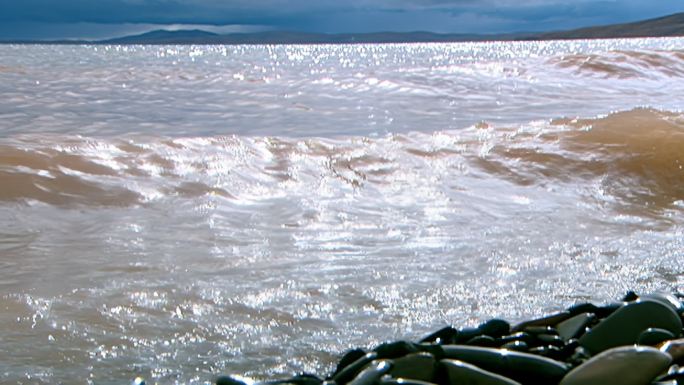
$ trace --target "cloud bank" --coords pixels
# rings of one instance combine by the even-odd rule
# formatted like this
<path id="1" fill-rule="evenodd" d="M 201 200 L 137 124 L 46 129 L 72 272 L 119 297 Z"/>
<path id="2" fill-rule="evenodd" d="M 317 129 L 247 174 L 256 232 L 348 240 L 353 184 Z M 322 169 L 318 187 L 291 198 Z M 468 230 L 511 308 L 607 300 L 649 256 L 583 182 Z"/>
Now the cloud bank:
<path id="1" fill-rule="evenodd" d="M 491 33 L 575 28 L 588 25 L 605 24 L 631 21 L 684 11 L 684 3 L 680 0 L 417 0 L 149 0 L 1 0 L 0 5 L 0 36 L 28 34 L 59 34 L 60 29 L 68 36 L 88 33 L 103 34 L 109 32 L 138 29 L 142 26 L 184 25 L 233 26 L 238 30 L 256 27 L 263 29 L 321 32 L 354 32 L 427 30 L 437 32 L 472 33 Z"/>

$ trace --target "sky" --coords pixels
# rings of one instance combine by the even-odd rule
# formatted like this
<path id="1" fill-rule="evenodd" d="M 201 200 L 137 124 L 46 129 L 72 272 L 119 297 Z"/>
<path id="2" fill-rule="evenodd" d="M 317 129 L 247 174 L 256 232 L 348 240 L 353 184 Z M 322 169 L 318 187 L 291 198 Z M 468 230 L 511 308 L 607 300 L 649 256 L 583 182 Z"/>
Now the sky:
<path id="1" fill-rule="evenodd" d="M 352 33 L 390 31 L 405 32 L 418 30 L 445 33 L 474 33 L 478 34 L 558 30 L 642 20 L 684 11 L 684 0 L 0 0 L 0 40 L 15 39 L 99 39 L 135 34 L 157 29 L 202 29 L 217 33 L 281 30 L 332 33 Z"/>

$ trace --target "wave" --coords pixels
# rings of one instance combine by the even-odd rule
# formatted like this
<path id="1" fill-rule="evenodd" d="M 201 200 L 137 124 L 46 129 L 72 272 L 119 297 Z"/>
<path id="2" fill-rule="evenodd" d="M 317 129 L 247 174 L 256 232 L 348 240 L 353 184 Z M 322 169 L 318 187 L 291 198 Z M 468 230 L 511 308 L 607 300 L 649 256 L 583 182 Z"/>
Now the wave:
<path id="1" fill-rule="evenodd" d="M 644 108 L 639 108 L 591 119 L 554 119 L 541 129 L 510 132 L 500 140 L 491 150 L 494 156 L 481 157 L 477 161 L 485 168 L 515 183 L 525 185 L 529 184 L 572 183 L 578 188 L 593 190 L 592 198 L 602 201 L 608 200 L 631 212 L 637 209 L 642 213 L 656 211 L 681 203 L 684 197 L 684 114 Z"/>
<path id="2" fill-rule="evenodd" d="M 295 139 L 272 137 L 223 136 L 178 138 L 157 137 L 93 138 L 66 136 L 43 137 L 21 136 L 5 139 L 0 144 L 0 201 L 39 202 L 56 205 L 130 206 L 168 199 L 180 199 L 212 196 L 242 202 L 267 199 L 290 195 L 322 199 L 369 188 L 381 196 L 394 196 L 398 187 L 410 191 L 445 180 L 458 181 L 462 188 L 478 192 L 482 179 L 499 179 L 521 186 L 565 186 L 568 190 L 590 192 L 590 198 L 599 201 L 612 201 L 624 207 L 643 207 L 650 211 L 669 207 L 684 199 L 684 114 L 640 108 L 591 119 L 564 118 L 512 126 L 481 124 L 457 131 L 392 135 L 380 138 L 352 137 L 333 139 L 311 138 Z"/>
<path id="3" fill-rule="evenodd" d="M 590 54 L 578 54 L 564 55 L 551 58 L 548 62 L 556 67 L 572 70 L 575 74 L 612 78 L 626 79 L 633 78 L 678 77 L 684 76 L 684 51 L 678 50 L 627 51 L 621 50 Z"/>

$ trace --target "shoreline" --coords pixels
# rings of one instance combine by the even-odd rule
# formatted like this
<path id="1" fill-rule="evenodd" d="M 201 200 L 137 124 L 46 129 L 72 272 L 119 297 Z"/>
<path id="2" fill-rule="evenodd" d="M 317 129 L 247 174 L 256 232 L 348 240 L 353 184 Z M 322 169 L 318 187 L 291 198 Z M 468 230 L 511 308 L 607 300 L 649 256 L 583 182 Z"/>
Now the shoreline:
<path id="1" fill-rule="evenodd" d="M 324 377 L 305 373 L 287 379 L 258 382 L 238 375 L 221 375 L 214 381 L 218 385 L 347 385 L 456 385 L 460 384 L 507 385 L 559 384 L 564 385 L 597 385 L 613 383 L 625 385 L 646 385 L 654 383 L 672 385 L 684 383 L 684 351 L 684 294 L 653 293 L 640 296 L 630 291 L 620 301 L 599 306 L 591 303 L 576 304 L 564 311 L 513 325 L 503 319 L 491 319 L 474 328 L 457 328 L 448 326 L 436 331 L 416 342 L 402 340 L 383 343 L 369 350 L 358 348 L 350 350 L 342 355 L 334 372 Z M 133 382 L 139 385 L 146 383 L 141 377 Z"/>

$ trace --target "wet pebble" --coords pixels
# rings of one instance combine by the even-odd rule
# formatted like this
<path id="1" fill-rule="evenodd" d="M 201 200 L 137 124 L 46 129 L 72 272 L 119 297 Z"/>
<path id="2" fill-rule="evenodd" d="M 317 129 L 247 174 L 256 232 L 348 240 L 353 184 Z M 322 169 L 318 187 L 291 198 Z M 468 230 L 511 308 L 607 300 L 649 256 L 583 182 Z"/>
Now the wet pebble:
<path id="1" fill-rule="evenodd" d="M 672 340 L 662 343 L 658 346 L 660 350 L 664 352 L 669 354 L 672 358 L 674 363 L 681 365 L 684 365 L 684 339 L 679 339 L 675 340 Z"/>
<path id="2" fill-rule="evenodd" d="M 350 381 L 355 377 L 369 364 L 374 361 L 378 358 L 378 354 L 375 352 L 370 352 L 359 358 L 357 360 L 346 366 L 332 377 L 332 379 L 336 384 L 341 385 L 345 384 Z"/>
<path id="3" fill-rule="evenodd" d="M 556 383 L 568 372 L 568 365 L 560 362 L 536 355 L 502 349 L 485 348 L 455 345 L 448 345 L 443 347 L 445 358 L 463 361 L 500 375 L 507 377 L 524 384 Z"/>
<path id="4" fill-rule="evenodd" d="M 434 356 L 431 354 L 423 352 L 424 353 L 413 353 L 397 359 L 393 360 L 393 366 L 389 373 L 393 378 L 401 378 L 426 382 L 430 382 L 433 380 L 435 373 L 435 369 L 437 362 Z"/>
<path id="5" fill-rule="evenodd" d="M 447 325 L 417 342 L 401 340 L 382 343 L 369 352 L 361 348 L 351 349 L 340 358 L 335 370 L 325 381 L 313 374 L 301 374 L 285 380 L 260 382 L 261 385 L 521 385 L 543 384 L 580 385 L 618 384 L 623 385 L 684 385 L 684 372 L 676 364 L 684 365 L 684 342 L 682 326 L 684 312 L 683 295 L 658 293 L 641 295 L 629 291 L 622 301 L 599 306 L 591 303 L 576 304 L 564 311 L 511 326 L 506 320 L 493 319 L 474 327 L 457 328 Z M 216 379 L 216 385 L 252 385 L 255 381 L 241 376 L 221 376 Z"/>
<path id="6" fill-rule="evenodd" d="M 463 384 L 476 385 L 520 385 L 520 383 L 495 373 L 484 370 L 477 366 L 456 360 L 446 359 L 439 362 L 438 383 L 441 385 L 459 385 Z"/>
<path id="7" fill-rule="evenodd" d="M 633 385 L 649 385 L 656 377 L 667 369 L 671 361 L 671 357 L 657 349 L 650 347 L 622 346 L 604 351 L 581 365 L 575 368 L 564 377 L 559 385 L 603 385 L 610 384 Z"/>
<path id="8" fill-rule="evenodd" d="M 581 336 L 585 331 L 587 327 L 594 321 L 595 317 L 594 313 L 581 313 L 576 315 L 557 324 L 556 328 L 560 337 L 567 341 L 573 338 L 577 338 Z"/>
<path id="9" fill-rule="evenodd" d="M 387 360 L 378 360 L 374 361 L 356 375 L 356 377 L 348 384 L 353 385 L 372 385 L 377 384 L 382 376 L 391 370 L 392 366 L 391 362 Z"/>
<path id="10" fill-rule="evenodd" d="M 671 340 L 675 339 L 675 335 L 671 332 L 667 330 L 656 328 L 648 328 L 641 333 L 638 338 L 637 343 L 639 345 L 655 346 L 661 343 Z"/>
<path id="11" fill-rule="evenodd" d="M 593 354 L 596 354 L 613 347 L 636 344 L 640 334 L 648 328 L 657 328 L 669 331 L 676 335 L 680 334 L 682 327 L 682 322 L 679 316 L 668 306 L 659 301 L 640 299 L 625 305 L 600 322 L 580 338 L 580 345 Z"/>

